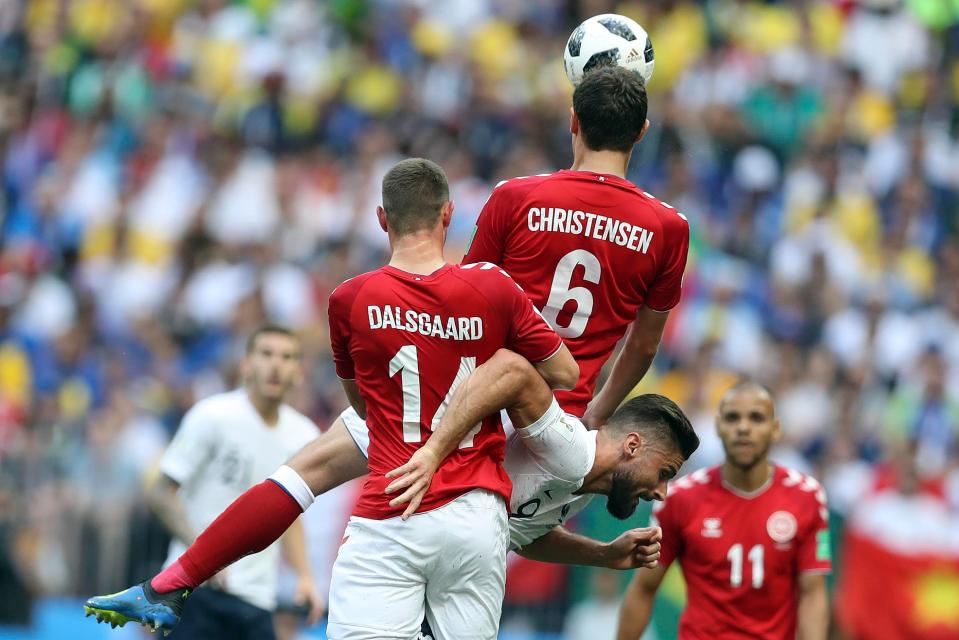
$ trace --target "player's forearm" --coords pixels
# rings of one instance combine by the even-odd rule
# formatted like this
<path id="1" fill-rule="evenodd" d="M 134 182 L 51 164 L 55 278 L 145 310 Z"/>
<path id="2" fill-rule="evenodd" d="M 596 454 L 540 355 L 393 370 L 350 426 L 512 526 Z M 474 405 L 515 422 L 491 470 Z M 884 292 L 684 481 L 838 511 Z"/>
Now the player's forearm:
<path id="1" fill-rule="evenodd" d="M 432 449 L 441 461 L 454 450 L 472 428 L 485 418 L 515 404 L 524 391 L 530 375 L 537 375 L 532 366 L 520 356 L 507 350 L 501 350 L 471 373 L 468 378 L 457 387 L 439 425 L 424 446 Z"/>
<path id="2" fill-rule="evenodd" d="M 638 577 L 634 576 L 626 592 L 620 611 L 616 640 L 639 640 L 647 627 L 652 613 L 655 592 L 648 592 L 642 585 Z"/>
<path id="3" fill-rule="evenodd" d="M 523 547 L 517 552 L 522 556 L 530 559 L 544 562 L 602 567 L 609 567 L 608 544 L 591 538 L 574 533 L 558 525 L 544 535 Z"/>
<path id="4" fill-rule="evenodd" d="M 285 557 L 297 575 L 300 580 L 312 580 L 312 570 L 309 561 L 304 527 L 301 520 L 297 519 L 282 536 L 281 542 Z"/>
<path id="5" fill-rule="evenodd" d="M 813 586 L 801 590 L 797 612 L 798 622 L 798 640 L 825 640 L 828 635 L 828 599 L 824 578 Z"/>
<path id="6" fill-rule="evenodd" d="M 557 352 L 547 360 L 534 365 L 536 370 L 552 390 L 569 390 L 574 388 L 578 380 L 580 372 L 580 368 L 564 343 Z"/>
<path id="7" fill-rule="evenodd" d="M 627 341 L 615 360 L 608 378 L 589 406 L 588 414 L 598 420 L 598 424 L 604 423 L 640 381 L 650 368 L 658 348 L 659 340 L 631 340 L 629 335 Z"/>
<path id="8" fill-rule="evenodd" d="M 157 517 L 171 536 L 179 540 L 188 546 L 192 545 L 198 534 L 189 523 L 185 508 L 174 491 L 161 486 L 152 488 L 147 495 L 147 501 L 151 510 Z"/>

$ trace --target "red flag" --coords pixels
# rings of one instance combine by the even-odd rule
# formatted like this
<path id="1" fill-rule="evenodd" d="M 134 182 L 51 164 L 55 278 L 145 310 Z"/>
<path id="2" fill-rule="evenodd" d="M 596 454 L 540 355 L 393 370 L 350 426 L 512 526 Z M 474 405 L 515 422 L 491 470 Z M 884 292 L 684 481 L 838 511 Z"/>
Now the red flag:
<path id="1" fill-rule="evenodd" d="M 860 505 L 850 522 L 846 537 L 842 571 L 836 605 L 836 615 L 843 630 L 854 640 L 959 640 L 959 523 L 944 503 L 927 496 L 905 496 L 892 492 L 887 492 Z"/>

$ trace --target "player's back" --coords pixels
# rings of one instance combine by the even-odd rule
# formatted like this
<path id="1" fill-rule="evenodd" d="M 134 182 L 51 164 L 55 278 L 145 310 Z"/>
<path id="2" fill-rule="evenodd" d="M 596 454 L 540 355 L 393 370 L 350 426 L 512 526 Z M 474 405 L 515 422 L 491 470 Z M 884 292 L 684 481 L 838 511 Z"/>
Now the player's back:
<path id="1" fill-rule="evenodd" d="M 665 312 L 678 302 L 688 246 L 688 224 L 681 214 L 620 177 L 589 172 L 564 170 L 552 174 L 512 179 L 498 185 L 479 218 L 476 232 L 464 262 L 485 261 L 498 263 L 520 283 L 547 320 L 564 339 L 582 372 L 575 390 L 556 395 L 567 411 L 581 416 L 594 390 L 599 371 L 643 305 Z"/>
<path id="2" fill-rule="evenodd" d="M 339 376 L 356 380 L 367 407 L 367 423 L 370 431 L 369 462 L 370 473 L 355 512 L 362 517 L 385 518 L 400 514 L 403 508 L 389 508 L 384 474 L 408 461 L 415 450 L 425 442 L 442 417 L 454 389 L 477 366 L 490 358 L 500 348 L 507 347 L 534 361 L 548 359 L 560 346 L 560 340 L 536 312 L 528 298 L 502 269 L 490 264 L 446 266 L 427 276 L 412 274 L 388 266 L 349 280 L 335 290 L 330 299 L 331 340 Z M 498 414 L 477 425 L 440 467 L 419 510 L 426 511 L 442 505 L 473 488 L 489 489 L 509 500 L 510 482 L 502 467 L 505 440 Z"/>
<path id="3" fill-rule="evenodd" d="M 680 638 L 691 640 L 714 637 L 774 640 L 795 638 L 798 595 L 798 579 L 801 572 L 829 572 L 828 525 L 824 491 L 815 479 L 776 465 L 769 482 L 754 492 L 744 494 L 722 481 L 720 467 L 699 470 L 674 482 L 665 502 L 654 508 L 654 516 L 663 529 L 663 549 L 661 561 L 667 564 L 678 558 L 688 587 L 689 601 L 680 623 Z"/>

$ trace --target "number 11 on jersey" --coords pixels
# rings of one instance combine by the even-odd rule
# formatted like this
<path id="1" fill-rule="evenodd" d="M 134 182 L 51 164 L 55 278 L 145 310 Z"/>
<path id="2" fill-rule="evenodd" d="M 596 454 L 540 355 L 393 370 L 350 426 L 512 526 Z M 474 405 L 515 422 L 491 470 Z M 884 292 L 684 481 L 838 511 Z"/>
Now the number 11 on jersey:
<path id="1" fill-rule="evenodd" d="M 403 396 L 403 441 L 409 443 L 421 442 L 421 390 L 417 347 L 413 345 L 405 345 L 399 349 L 389 363 L 389 374 L 391 378 L 401 371 L 401 384 Z M 444 399 L 438 408 L 430 423 L 430 430 L 436 430 L 458 385 L 463 382 L 476 367 L 476 357 L 461 357 L 459 367 Z M 473 437 L 481 430 L 482 423 L 477 423 L 467 434 L 458 446 L 461 449 L 473 446 Z"/>
<path id="2" fill-rule="evenodd" d="M 738 587 L 742 585 L 743 573 L 743 545 L 738 543 L 731 546 L 727 554 L 727 558 L 730 562 L 730 585 L 733 587 Z M 752 583 L 752 587 L 756 589 L 761 588 L 764 580 L 764 549 L 761 544 L 757 544 L 750 549 L 747 557 L 751 564 Z"/>

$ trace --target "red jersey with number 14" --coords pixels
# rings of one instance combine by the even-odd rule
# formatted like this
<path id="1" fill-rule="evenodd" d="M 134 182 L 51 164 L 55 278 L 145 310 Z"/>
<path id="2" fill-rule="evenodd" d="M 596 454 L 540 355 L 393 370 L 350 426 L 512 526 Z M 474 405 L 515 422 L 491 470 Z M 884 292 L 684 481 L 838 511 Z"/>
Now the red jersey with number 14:
<path id="1" fill-rule="evenodd" d="M 565 410 L 580 417 L 592 397 L 600 369 L 643 305 L 658 311 L 667 311 L 678 303 L 689 242 L 689 229 L 685 216 L 618 176 L 581 171 L 564 170 L 552 174 L 511 179 L 497 185 L 481 213 L 464 263 L 484 261 L 500 265 L 522 286 L 550 324 L 560 333 L 580 367 L 580 378 L 573 391 L 557 393 L 557 398 Z"/>
<path id="2" fill-rule="evenodd" d="M 660 563 L 666 566 L 678 559 L 687 584 L 688 603 L 680 621 L 679 636 L 680 640 L 704 640 L 718 638 L 733 640 L 795 640 L 796 634 L 800 574 L 808 572 L 828 573 L 831 569 L 828 522 L 825 491 L 815 479 L 785 467 L 775 466 L 769 483 L 747 495 L 724 483 L 719 467 L 699 470 L 672 483 L 666 500 L 654 507 L 654 518 L 662 528 Z"/>
<path id="3" fill-rule="evenodd" d="M 487 263 L 458 266 L 446 265 L 430 275 L 415 275 L 387 266 L 344 282 L 331 295 L 329 303 L 330 337 L 338 377 L 356 380 L 366 404 L 370 441 L 368 452 L 369 472 L 354 515 L 382 520 L 401 514 L 405 506 L 390 507 L 385 473 L 406 463 L 439 423 L 456 386 L 500 348 L 507 348 L 536 363 L 555 355 L 562 344 L 558 335 L 548 326 L 519 286 L 499 267 Z M 506 442 L 498 413 L 475 427 L 438 469 L 418 512 L 434 509 L 471 490 L 480 488 L 499 493 L 508 505 L 512 485 L 502 466 Z"/>

